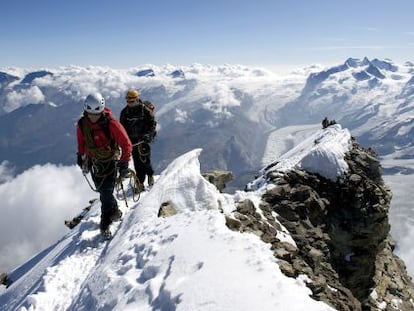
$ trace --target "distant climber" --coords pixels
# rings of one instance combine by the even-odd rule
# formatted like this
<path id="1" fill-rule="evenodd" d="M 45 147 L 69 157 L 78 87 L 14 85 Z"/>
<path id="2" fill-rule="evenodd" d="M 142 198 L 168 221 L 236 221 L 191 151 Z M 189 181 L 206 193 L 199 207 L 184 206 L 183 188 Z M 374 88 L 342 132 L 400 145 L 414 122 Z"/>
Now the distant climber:
<path id="1" fill-rule="evenodd" d="M 135 89 L 131 89 L 126 92 L 126 97 L 127 106 L 123 108 L 120 114 L 120 122 L 124 127 L 133 145 L 132 156 L 137 177 L 139 181 L 136 185 L 135 193 L 138 193 L 144 190 L 144 182 L 146 177 L 149 186 L 152 186 L 154 182 L 154 171 L 151 162 L 151 145 L 156 135 L 156 127 L 157 123 L 155 119 L 154 110 L 154 105 L 149 101 L 141 101 L 139 91 Z"/>
<path id="2" fill-rule="evenodd" d="M 117 202 L 113 194 L 118 170 L 121 177 L 125 177 L 129 172 L 128 167 L 128 163 L 131 157 L 132 145 L 130 140 L 125 130 L 119 121 L 115 120 L 110 109 L 105 106 L 105 100 L 100 93 L 94 93 L 87 96 L 84 105 L 84 112 L 77 125 L 77 139 L 78 145 L 77 164 L 83 169 L 84 173 L 90 172 L 96 188 L 96 191 L 100 193 L 101 209 L 101 215 L 100 230 L 104 237 L 110 236 L 109 226 L 114 221 L 119 220 L 122 216 L 122 212 L 119 210 Z M 120 154 L 119 146 L 123 152 Z"/>
<path id="3" fill-rule="evenodd" d="M 325 117 L 322 121 L 322 128 L 324 129 L 331 125 L 336 124 L 336 121 L 334 120 L 329 121 L 327 117 Z"/>

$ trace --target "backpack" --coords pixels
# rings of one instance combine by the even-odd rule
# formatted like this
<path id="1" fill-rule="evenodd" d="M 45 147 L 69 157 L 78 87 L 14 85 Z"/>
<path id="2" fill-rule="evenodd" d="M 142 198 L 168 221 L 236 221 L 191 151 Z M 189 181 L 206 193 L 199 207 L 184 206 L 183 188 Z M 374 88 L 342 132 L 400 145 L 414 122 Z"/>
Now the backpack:
<path id="1" fill-rule="evenodd" d="M 142 101 L 142 102 L 146 108 L 151 114 L 152 115 L 156 114 L 155 113 L 155 107 L 153 103 L 149 101 Z"/>
<path id="2" fill-rule="evenodd" d="M 156 128 L 157 124 L 157 121 L 155 119 L 155 107 L 153 103 L 149 101 L 143 101 L 144 105 L 153 117 L 154 118 L 153 123 L 154 121 L 154 126 L 152 134 L 151 141 L 154 140 L 157 134 Z"/>
<path id="3" fill-rule="evenodd" d="M 110 142 L 111 147 L 116 149 L 117 145 L 116 141 L 112 138 L 110 131 L 109 125 L 110 123 L 113 119 L 110 115 L 106 114 L 104 114 L 104 121 L 99 123 L 100 126 L 105 135 Z M 84 115 L 79 119 L 78 124 L 78 125 L 82 132 L 85 137 L 88 137 L 88 133 L 85 133 L 84 130 L 86 127 L 86 119 L 85 121 L 86 116 Z M 93 142 L 91 141 L 88 143 L 90 144 Z"/>

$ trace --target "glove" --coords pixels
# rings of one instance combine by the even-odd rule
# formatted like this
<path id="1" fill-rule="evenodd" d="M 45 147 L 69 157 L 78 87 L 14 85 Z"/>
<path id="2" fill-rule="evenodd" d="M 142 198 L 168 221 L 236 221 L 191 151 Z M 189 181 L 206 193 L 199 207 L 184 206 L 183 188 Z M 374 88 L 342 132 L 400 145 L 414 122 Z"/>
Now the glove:
<path id="1" fill-rule="evenodd" d="M 89 173 L 90 169 L 89 164 L 88 166 L 87 156 L 85 155 L 80 155 L 78 152 L 77 157 L 77 165 L 81 168 L 83 173 L 85 174 Z"/>
<path id="2" fill-rule="evenodd" d="M 119 173 L 119 177 L 121 178 L 125 178 L 129 177 L 129 175 L 128 162 L 118 162 L 117 166 Z"/>
<path id="3" fill-rule="evenodd" d="M 81 156 L 78 152 L 77 155 L 77 164 L 81 169 L 83 165 L 83 163 L 82 154 Z"/>

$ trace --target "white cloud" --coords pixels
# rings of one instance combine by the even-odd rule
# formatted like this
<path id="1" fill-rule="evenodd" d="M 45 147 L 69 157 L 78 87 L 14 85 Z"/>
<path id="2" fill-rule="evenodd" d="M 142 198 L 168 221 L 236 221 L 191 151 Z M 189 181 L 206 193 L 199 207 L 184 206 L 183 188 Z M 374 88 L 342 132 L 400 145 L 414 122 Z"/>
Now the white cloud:
<path id="1" fill-rule="evenodd" d="M 214 100 L 218 103 L 222 103 L 225 106 L 238 106 L 240 105 L 240 101 L 235 98 L 233 92 L 229 86 L 224 84 L 219 84 L 221 85 L 216 85 L 215 90 L 216 99 Z"/>
<path id="2" fill-rule="evenodd" d="M 400 174 L 402 175 L 385 175 L 384 179 L 387 185 L 391 188 L 393 196 L 392 198 L 389 216 L 391 225 L 391 234 L 396 243 L 396 254 L 402 258 L 406 264 L 407 270 L 410 276 L 414 276 L 414 262 L 412 259 L 414 255 L 414 249 L 412 246 L 414 238 L 414 221 L 412 214 L 414 210 L 411 203 L 414 199 L 414 194 L 412 190 L 414 185 L 414 174 L 406 175 Z M 397 161 L 389 161 L 397 167 L 400 163 Z"/>
<path id="3" fill-rule="evenodd" d="M 176 111 L 175 121 L 181 123 L 185 123 L 188 118 L 187 112 L 180 109 L 176 109 L 175 113 Z"/>
<path id="4" fill-rule="evenodd" d="M 44 95 L 38 86 L 32 86 L 27 89 L 22 89 L 18 91 L 12 91 L 7 94 L 5 103 L 4 108 L 6 112 L 10 112 L 22 106 L 29 104 L 37 104 L 42 103 L 45 99 Z"/>
<path id="5" fill-rule="evenodd" d="M 14 167 L 11 167 L 9 162 L 7 161 L 3 161 L 0 165 L 0 184 L 12 180 L 12 179 L 14 175 Z"/>
<path id="6" fill-rule="evenodd" d="M 6 272 L 27 260 L 32 255 L 42 249 L 56 242 L 56 237 L 61 236 L 68 230 L 63 223 L 66 218 L 72 217 L 87 205 L 88 200 L 97 196 L 88 186 L 78 167 L 73 166 L 69 167 L 56 166 L 48 164 L 43 166 L 36 166 L 19 175 L 14 179 L 0 185 L 0 196 L 1 200 L 0 213 L 0 255 L 0 272 Z"/>

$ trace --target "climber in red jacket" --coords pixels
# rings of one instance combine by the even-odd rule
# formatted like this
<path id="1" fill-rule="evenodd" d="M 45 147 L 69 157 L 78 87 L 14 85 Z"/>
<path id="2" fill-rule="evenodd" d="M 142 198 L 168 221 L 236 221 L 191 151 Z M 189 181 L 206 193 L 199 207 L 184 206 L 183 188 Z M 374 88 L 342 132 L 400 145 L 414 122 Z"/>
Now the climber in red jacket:
<path id="1" fill-rule="evenodd" d="M 87 96 L 84 105 L 84 113 L 78 122 L 77 129 L 77 139 L 78 145 L 77 164 L 83 169 L 84 173 L 90 172 L 95 185 L 96 189 L 100 194 L 101 206 L 101 218 L 100 227 L 102 235 L 110 235 L 109 227 L 112 222 L 122 218 L 122 213 L 118 207 L 117 202 L 113 194 L 118 170 L 120 177 L 126 177 L 128 174 L 128 163 L 131 157 L 132 145 L 130 140 L 124 128 L 117 120 L 113 118 L 111 110 L 105 106 L 105 100 L 100 93 L 94 93 Z"/>

